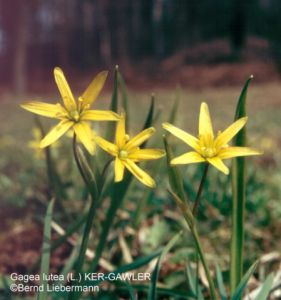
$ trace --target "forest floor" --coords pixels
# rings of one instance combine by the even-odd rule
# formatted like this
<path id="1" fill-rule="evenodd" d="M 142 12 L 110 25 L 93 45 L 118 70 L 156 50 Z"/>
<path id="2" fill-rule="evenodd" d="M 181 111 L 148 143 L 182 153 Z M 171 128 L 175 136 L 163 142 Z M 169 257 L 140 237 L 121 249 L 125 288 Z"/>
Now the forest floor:
<path id="1" fill-rule="evenodd" d="M 148 111 L 150 95 L 153 91 L 156 95 L 156 110 L 161 112 L 161 121 L 166 121 L 176 97 L 176 87 L 180 86 L 180 101 L 179 112 L 176 124 L 192 133 L 196 133 L 199 108 L 201 101 L 208 101 L 215 128 L 222 129 L 232 122 L 236 103 L 243 84 L 250 74 L 254 74 L 254 79 L 249 89 L 248 98 L 248 107 L 249 121 L 248 128 L 249 144 L 265 151 L 264 156 L 256 159 L 259 170 L 259 178 L 267 189 L 268 201 L 274 215 L 275 223 L 261 229 L 256 228 L 254 234 L 261 242 L 263 249 L 259 249 L 259 255 L 275 252 L 280 248 L 280 240 L 275 240 L 281 230 L 280 215 L 280 181 L 281 153 L 275 149 L 280 149 L 281 145 L 280 129 L 281 123 L 281 85 L 280 76 L 274 63 L 269 54 L 269 47 L 267 43 L 258 39 L 250 39 L 239 63 L 228 60 L 230 50 L 225 41 L 217 41 L 213 43 L 203 44 L 188 50 L 181 51 L 159 63 L 148 60 L 135 67 L 120 63 L 120 69 L 124 76 L 129 92 L 129 101 L 131 124 L 133 130 L 138 130 L 143 121 L 143 116 L 138 111 Z M 1 121 L 0 136 L 0 166 L 1 170 L 0 183 L 0 190 L 3 200 L 0 205 L 0 273 L 8 274 L 13 271 L 25 272 L 38 256 L 40 252 L 42 238 L 42 224 L 34 219 L 34 212 L 38 212 L 38 207 L 28 206 L 23 198 L 27 195 L 32 198 L 33 192 L 26 187 L 30 184 L 36 186 L 35 182 L 30 183 L 23 173 L 32 171 L 32 166 L 21 166 L 28 163 L 22 160 L 19 148 L 26 153 L 32 163 L 32 154 L 26 145 L 31 138 L 31 129 L 33 125 L 33 116 L 19 108 L 19 104 L 26 99 L 40 99 L 48 102 L 52 99 L 58 100 L 59 96 L 51 74 L 40 73 L 37 81 L 30 80 L 27 95 L 16 96 L 5 88 L 2 88 L 0 117 Z M 91 75 L 87 73 L 75 80 L 79 74 L 70 72 L 69 81 L 74 91 L 82 91 L 91 79 Z M 112 74 L 102 97 L 105 101 L 98 99 L 96 108 L 108 108 L 112 83 Z M 59 267 L 63 262 L 65 255 L 70 250 L 65 246 L 55 253 L 52 258 L 54 268 Z M 13 185 L 18 179 L 22 180 L 20 188 L 19 183 Z M 157 126 L 160 131 L 161 126 L 159 121 Z"/>

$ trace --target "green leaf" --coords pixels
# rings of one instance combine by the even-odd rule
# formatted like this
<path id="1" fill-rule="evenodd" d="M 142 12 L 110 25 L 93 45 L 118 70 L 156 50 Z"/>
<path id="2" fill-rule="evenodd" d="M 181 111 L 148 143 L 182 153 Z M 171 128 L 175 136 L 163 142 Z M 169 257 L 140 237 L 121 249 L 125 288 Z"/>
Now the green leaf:
<path id="1" fill-rule="evenodd" d="M 161 266 L 163 260 L 167 254 L 173 247 L 178 241 L 179 239 L 182 235 L 182 231 L 179 232 L 179 233 L 174 236 L 164 248 L 159 258 L 152 274 L 151 282 L 150 287 L 148 294 L 148 300 L 152 300 L 156 299 L 157 285 L 157 283 Z"/>
<path id="2" fill-rule="evenodd" d="M 270 275 L 268 275 L 260 290 L 258 294 L 255 298 L 255 300 L 266 300 L 268 297 L 272 287 L 274 278 L 274 276 L 272 272 Z"/>
<path id="3" fill-rule="evenodd" d="M 204 300 L 204 298 L 202 294 L 201 288 L 199 286 L 198 292 L 198 296 L 197 293 L 197 287 L 199 278 L 195 275 L 193 270 L 192 269 L 190 264 L 188 263 L 186 267 L 186 271 L 187 275 L 188 284 L 190 288 L 194 298 L 195 298 L 199 300 Z"/>
<path id="4" fill-rule="evenodd" d="M 116 66 L 115 69 L 114 73 L 113 86 L 113 90 L 111 99 L 110 110 L 114 111 L 114 112 L 118 113 L 118 66 Z M 105 139 L 110 141 L 114 139 L 114 135 L 116 124 L 116 122 L 108 122 L 106 131 L 105 135 Z"/>
<path id="5" fill-rule="evenodd" d="M 226 290 L 224 285 L 222 273 L 220 268 L 217 264 L 216 266 L 216 276 L 217 280 L 218 288 L 220 294 L 221 300 L 226 300 L 228 299 L 227 296 Z"/>
<path id="6" fill-rule="evenodd" d="M 178 167 L 176 166 L 171 166 L 170 163 L 171 159 L 172 161 L 173 155 L 172 150 L 168 142 L 168 138 L 164 135 L 163 137 L 164 145 L 166 153 L 167 164 L 169 180 L 170 186 L 174 193 L 176 193 L 179 197 L 185 201 L 187 201 L 183 186 L 183 181 L 182 176 Z"/>
<path id="7" fill-rule="evenodd" d="M 117 211 L 121 205 L 124 198 L 131 182 L 132 178 L 132 174 L 127 172 L 124 177 L 123 181 L 116 183 L 114 183 L 112 188 L 110 197 L 111 197 L 110 207 L 107 209 L 106 217 L 102 224 L 102 231 L 100 235 L 98 244 L 96 250 L 95 256 L 89 268 L 93 273 L 96 268 L 105 246 L 109 232 L 113 224 L 115 215 L 116 215 Z"/>
<path id="8" fill-rule="evenodd" d="M 240 157 L 238 158 L 234 158 L 232 162 L 232 224 L 231 247 L 231 258 L 230 277 L 231 295 L 235 289 L 240 281 L 243 274 L 243 259 L 244 237 L 244 230 L 245 198 L 245 192 L 246 186 L 245 181 L 246 177 L 245 172 L 245 157 Z M 246 103 L 248 87 L 251 81 L 252 77 L 250 77 L 246 82 L 244 86 L 240 95 L 236 110 L 235 117 L 235 121 L 240 118 L 246 116 Z M 246 145 L 246 128 L 244 127 L 236 136 L 233 140 L 234 146 L 242 146 L 242 147 Z"/>
<path id="9" fill-rule="evenodd" d="M 80 165 L 79 168 L 81 167 L 81 168 L 80 172 L 89 191 L 91 195 L 94 199 L 97 199 L 98 197 L 98 188 L 96 182 L 96 180 L 94 174 L 91 169 L 82 150 L 78 145 L 76 151 Z"/>
<path id="10" fill-rule="evenodd" d="M 127 289 L 131 300 L 137 300 L 137 298 L 135 296 L 135 292 L 132 286 L 128 281 L 125 281 L 123 282 Z"/>
<path id="11" fill-rule="evenodd" d="M 157 288 L 157 294 L 159 297 L 162 296 L 164 300 L 165 299 L 188 299 L 192 296 L 189 291 L 182 291 L 174 289 L 169 288 Z M 147 293 L 150 287 L 146 285 L 140 285 L 134 284 L 133 286 L 132 284 L 133 289 L 134 289 L 141 293 Z M 124 287 L 119 287 L 118 290 L 124 290 Z"/>
<path id="12" fill-rule="evenodd" d="M 127 129 L 131 127 L 129 127 L 130 122 L 129 115 L 128 95 L 126 85 L 122 75 L 120 72 L 119 68 L 118 71 L 118 86 L 120 90 L 122 98 L 122 105 L 126 113 L 126 127 Z"/>
<path id="13" fill-rule="evenodd" d="M 49 272 L 50 259 L 51 239 L 51 226 L 52 218 L 54 203 L 54 199 L 52 199 L 49 204 L 47 210 L 44 223 L 43 237 L 42 252 L 41 257 L 40 278 L 40 283 L 44 288 L 42 292 L 39 292 L 37 300 L 43 300 L 47 299 L 47 288 L 48 282 L 44 280 L 43 279 L 44 273 L 46 276 Z"/>
<path id="14" fill-rule="evenodd" d="M 258 264 L 258 261 L 256 261 L 249 269 L 243 277 L 238 285 L 231 298 L 231 300 L 239 300 L 241 297 L 245 289 L 250 278 L 254 272 Z"/>
<path id="15" fill-rule="evenodd" d="M 151 98 L 150 107 L 147 115 L 146 120 L 144 124 L 143 129 L 146 129 L 152 126 L 153 122 L 153 119 L 155 107 L 155 97 L 153 93 L 151 96 Z"/>
<path id="16" fill-rule="evenodd" d="M 180 90 L 181 89 L 177 88 L 176 93 L 176 95 L 174 103 L 168 120 L 169 120 L 169 123 L 174 124 L 174 123 L 176 119 L 178 109 L 180 98 Z"/>

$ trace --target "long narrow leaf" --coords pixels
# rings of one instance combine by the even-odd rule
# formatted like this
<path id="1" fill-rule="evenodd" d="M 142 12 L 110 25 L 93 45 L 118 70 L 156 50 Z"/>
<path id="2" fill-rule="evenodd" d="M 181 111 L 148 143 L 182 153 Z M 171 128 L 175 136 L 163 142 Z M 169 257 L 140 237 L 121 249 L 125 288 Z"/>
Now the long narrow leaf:
<path id="1" fill-rule="evenodd" d="M 271 273 L 272 274 L 268 275 L 260 290 L 258 294 L 255 298 L 255 300 L 266 300 L 268 297 L 272 287 L 274 278 L 274 275 Z"/>
<path id="2" fill-rule="evenodd" d="M 129 113 L 128 96 L 126 85 L 126 84 L 122 75 L 119 69 L 118 70 L 118 86 L 120 90 L 122 98 L 122 106 L 126 113 L 126 125 L 127 129 L 131 127 L 129 127 L 130 122 Z"/>
<path id="3" fill-rule="evenodd" d="M 232 224 L 231 247 L 231 258 L 230 279 L 231 293 L 232 295 L 243 275 L 243 259 L 244 237 L 244 219 L 245 203 L 246 199 L 245 194 L 245 157 L 234 158 L 232 165 L 232 192 L 233 196 L 232 205 Z M 235 120 L 246 116 L 246 105 L 247 93 L 249 85 L 251 81 L 252 77 L 250 77 L 246 82 L 242 90 L 237 106 L 235 116 Z M 233 142 L 235 146 L 245 146 L 246 142 L 246 131 L 245 126 L 236 136 Z"/>
<path id="4" fill-rule="evenodd" d="M 166 136 L 164 135 L 163 137 L 164 145 L 166 153 L 167 163 L 168 173 L 170 186 L 174 193 L 176 193 L 179 197 L 185 201 L 187 201 L 183 186 L 183 181 L 182 176 L 178 167 L 176 166 L 171 167 L 170 162 L 172 160 L 173 156 L 172 150 L 169 144 Z"/>
<path id="5" fill-rule="evenodd" d="M 163 260 L 167 254 L 173 247 L 177 242 L 182 235 L 182 231 L 181 231 L 173 237 L 164 248 L 159 258 L 152 274 L 151 282 L 148 294 L 148 300 L 154 300 L 156 299 L 157 291 L 157 283 L 161 266 Z"/>
<path id="6" fill-rule="evenodd" d="M 221 270 L 219 266 L 217 264 L 216 266 L 216 276 L 218 285 L 218 289 L 220 294 L 221 300 L 228 300 L 227 295 L 225 287 L 223 280 L 223 278 Z"/>
<path id="7" fill-rule="evenodd" d="M 149 128 L 152 124 L 153 123 L 153 119 L 155 107 L 155 97 L 153 93 L 151 96 L 151 98 L 150 107 L 144 124 L 143 129 Z"/>
<path id="8" fill-rule="evenodd" d="M 257 260 L 249 269 L 246 273 L 242 278 L 235 291 L 232 297 L 231 296 L 231 300 L 239 300 L 244 292 L 248 282 L 250 278 L 254 272 L 257 266 L 258 262 Z"/>
<path id="9" fill-rule="evenodd" d="M 173 124 L 175 122 L 178 110 L 179 103 L 180 99 L 180 90 L 181 89 L 177 88 L 176 93 L 176 95 L 174 103 L 168 120 L 169 120 L 169 123 Z"/>
<path id="10" fill-rule="evenodd" d="M 186 270 L 187 276 L 188 284 L 191 290 L 193 297 L 199 300 L 204 300 L 204 298 L 200 286 L 197 294 L 197 287 L 199 279 L 194 273 L 190 265 L 191 264 L 187 264 Z"/>
<path id="11" fill-rule="evenodd" d="M 47 287 L 48 283 L 44 279 L 43 281 L 43 276 L 49 273 L 50 258 L 51 240 L 51 226 L 52 218 L 54 203 L 54 199 L 52 199 L 49 204 L 47 210 L 44 223 L 43 237 L 42 250 L 41 258 L 40 277 L 40 285 L 44 286 L 43 291 L 39 292 L 37 300 L 43 300 L 47 299 Z"/>

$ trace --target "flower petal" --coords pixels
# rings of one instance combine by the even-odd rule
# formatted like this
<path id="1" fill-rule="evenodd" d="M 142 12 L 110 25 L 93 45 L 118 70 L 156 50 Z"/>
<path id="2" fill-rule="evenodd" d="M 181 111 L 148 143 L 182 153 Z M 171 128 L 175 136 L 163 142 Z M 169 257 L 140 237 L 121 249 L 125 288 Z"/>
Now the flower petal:
<path id="1" fill-rule="evenodd" d="M 48 146 L 53 143 L 61 137 L 69 128 L 73 126 L 74 123 L 72 121 L 66 120 L 62 120 L 62 121 L 50 130 L 48 134 L 44 137 L 40 143 L 40 148 L 43 148 Z"/>
<path id="2" fill-rule="evenodd" d="M 87 88 L 81 97 L 83 102 L 83 106 L 88 105 L 90 105 L 95 101 L 102 89 L 106 80 L 108 73 L 107 71 L 102 71 L 96 76 Z"/>
<path id="3" fill-rule="evenodd" d="M 129 154 L 128 158 L 133 160 L 134 161 L 149 160 L 153 160 L 158 159 L 164 156 L 165 156 L 165 151 L 164 151 L 160 149 L 137 149 Z"/>
<path id="4" fill-rule="evenodd" d="M 116 157 L 114 166 L 115 174 L 115 182 L 119 182 L 123 180 L 125 167 L 122 161 L 117 157 Z"/>
<path id="5" fill-rule="evenodd" d="M 195 149 L 195 151 L 198 147 L 199 140 L 195 137 L 191 135 L 177 127 L 169 123 L 163 123 L 162 125 L 164 129 L 168 131 L 175 136 L 183 141 L 191 147 Z"/>
<path id="6" fill-rule="evenodd" d="M 118 121 L 120 118 L 120 116 L 114 112 L 113 111 L 97 110 L 85 110 L 81 116 L 82 120 L 102 121 Z"/>
<path id="7" fill-rule="evenodd" d="M 87 123 L 83 122 L 79 122 L 74 125 L 74 131 L 77 136 L 79 140 L 85 147 L 91 155 L 94 155 L 95 153 L 95 144 L 94 135 L 90 127 Z"/>
<path id="8" fill-rule="evenodd" d="M 106 140 L 99 136 L 97 136 L 96 139 L 97 144 L 104 150 L 113 156 L 117 156 L 118 152 L 118 147 L 114 144 Z"/>
<path id="9" fill-rule="evenodd" d="M 209 136 L 213 139 L 214 137 L 212 124 L 209 111 L 208 106 L 204 101 L 201 105 L 200 109 L 199 120 L 199 136 L 205 136 L 203 135 Z"/>
<path id="10" fill-rule="evenodd" d="M 225 148 L 224 148 L 219 152 L 218 157 L 222 159 L 226 159 L 235 157 L 244 156 L 261 155 L 262 153 L 262 152 L 251 148 L 245 147 L 227 147 Z"/>
<path id="11" fill-rule="evenodd" d="M 192 151 L 193 152 L 188 152 L 171 160 L 171 164 L 173 165 L 180 164 L 185 164 L 198 163 L 206 161 L 206 159 L 201 156 L 201 155 L 196 152 Z"/>
<path id="12" fill-rule="evenodd" d="M 125 167 L 141 182 L 145 185 L 150 187 L 153 188 L 156 186 L 155 181 L 145 172 L 132 161 L 128 159 L 124 161 Z"/>
<path id="13" fill-rule="evenodd" d="M 207 158 L 207 161 L 215 167 L 222 172 L 227 175 L 229 174 L 229 170 L 228 168 L 222 161 L 219 157 L 213 157 L 211 158 Z"/>
<path id="14" fill-rule="evenodd" d="M 30 102 L 26 102 L 20 105 L 23 109 L 27 110 L 33 113 L 47 117 L 53 118 L 57 118 L 65 112 L 63 108 L 60 104 L 52 104 L 36 101 L 32 101 Z"/>
<path id="15" fill-rule="evenodd" d="M 77 110 L 76 109 L 76 103 L 74 99 L 73 95 L 69 86 L 64 75 L 63 71 L 58 67 L 57 66 L 54 70 L 54 74 L 55 80 L 63 100 L 64 104 L 66 108 L 69 112 Z"/>
<path id="16" fill-rule="evenodd" d="M 155 132 L 156 131 L 154 127 L 151 127 L 144 130 L 128 141 L 129 142 L 125 145 L 124 150 L 128 150 L 139 146 L 152 136 Z"/>
<path id="17" fill-rule="evenodd" d="M 217 149 L 218 148 L 224 146 L 243 128 L 246 123 L 248 118 L 246 117 L 244 117 L 237 120 L 237 121 L 232 124 L 226 129 L 221 133 L 218 136 L 215 141 Z"/>

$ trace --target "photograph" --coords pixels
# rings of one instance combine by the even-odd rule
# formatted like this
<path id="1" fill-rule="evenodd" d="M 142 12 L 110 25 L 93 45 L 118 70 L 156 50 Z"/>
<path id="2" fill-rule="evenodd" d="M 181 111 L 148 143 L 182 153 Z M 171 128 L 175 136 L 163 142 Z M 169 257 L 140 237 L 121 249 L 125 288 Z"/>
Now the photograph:
<path id="1" fill-rule="evenodd" d="M 281 11 L 281 0 L 0 0 L 0 300 L 276 300 L 281 299 Z"/>

